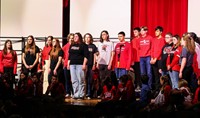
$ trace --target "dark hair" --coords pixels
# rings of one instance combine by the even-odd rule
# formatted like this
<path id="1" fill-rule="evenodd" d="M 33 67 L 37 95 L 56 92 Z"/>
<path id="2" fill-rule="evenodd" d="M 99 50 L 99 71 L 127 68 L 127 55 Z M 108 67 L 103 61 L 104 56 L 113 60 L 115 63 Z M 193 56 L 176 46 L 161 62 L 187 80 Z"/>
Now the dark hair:
<path id="1" fill-rule="evenodd" d="M 109 34 L 107 30 L 103 30 L 100 35 L 100 40 L 101 44 L 103 41 L 102 37 L 102 33 L 106 33 L 108 36 L 107 41 L 111 41 L 109 39 Z"/>
<path id="2" fill-rule="evenodd" d="M 148 83 L 148 81 L 149 79 L 147 75 L 141 75 L 141 80 L 142 84 L 143 84 L 147 85 Z"/>
<path id="3" fill-rule="evenodd" d="M 79 39 L 79 43 L 83 43 L 83 38 L 81 34 L 82 33 L 77 32 L 73 35 L 78 35 Z"/>
<path id="4" fill-rule="evenodd" d="M 128 81 L 129 77 L 127 74 L 122 76 L 118 79 L 123 83 L 126 83 Z"/>
<path id="5" fill-rule="evenodd" d="M 166 85 L 170 85 L 169 80 L 169 76 L 165 75 L 161 76 L 160 79 L 164 81 L 164 82 L 161 88 L 161 91 L 163 94 L 164 90 L 164 89 Z"/>
<path id="6" fill-rule="evenodd" d="M 120 35 L 120 34 L 124 36 L 125 36 L 125 32 L 122 31 L 117 34 Z"/>
<path id="7" fill-rule="evenodd" d="M 192 32 L 189 33 L 189 34 L 193 39 L 194 41 L 200 45 L 200 40 L 197 36 L 196 33 Z"/>
<path id="8" fill-rule="evenodd" d="M 91 43 L 90 41 L 91 45 L 93 42 L 93 37 L 90 33 L 86 33 L 84 36 L 83 40 L 84 40 L 85 43 L 85 39 L 86 35 L 89 35 L 91 40 L 90 39 Z"/>
<path id="9" fill-rule="evenodd" d="M 9 41 L 11 44 L 11 49 L 10 50 L 13 57 L 14 59 L 15 55 L 14 50 L 13 51 L 12 45 L 12 41 L 10 40 L 6 40 L 4 44 L 3 53 L 3 55 L 7 55 L 7 46 L 6 46 Z"/>
<path id="10" fill-rule="evenodd" d="M 159 26 L 158 25 L 155 29 L 155 31 L 158 30 L 161 32 L 163 32 L 163 27 Z"/>
<path id="11" fill-rule="evenodd" d="M 142 30 L 138 27 L 135 27 L 133 30 L 133 31 L 136 30 L 139 32 Z"/>

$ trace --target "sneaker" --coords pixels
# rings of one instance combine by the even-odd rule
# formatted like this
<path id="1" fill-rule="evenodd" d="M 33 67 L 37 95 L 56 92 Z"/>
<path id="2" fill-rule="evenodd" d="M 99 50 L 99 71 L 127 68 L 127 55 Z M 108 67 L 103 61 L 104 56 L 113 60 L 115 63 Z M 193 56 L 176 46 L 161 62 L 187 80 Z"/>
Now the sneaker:
<path id="1" fill-rule="evenodd" d="M 97 96 L 97 99 L 101 99 L 101 96 Z"/>
<path id="2" fill-rule="evenodd" d="M 137 88 L 136 87 L 135 92 L 140 92 L 141 90 L 141 89 L 138 85 Z"/>
<path id="3" fill-rule="evenodd" d="M 87 97 L 88 100 L 92 99 L 90 98 L 92 97 Z"/>
<path id="4" fill-rule="evenodd" d="M 67 98 L 71 96 L 68 94 L 65 95 L 66 99 Z"/>

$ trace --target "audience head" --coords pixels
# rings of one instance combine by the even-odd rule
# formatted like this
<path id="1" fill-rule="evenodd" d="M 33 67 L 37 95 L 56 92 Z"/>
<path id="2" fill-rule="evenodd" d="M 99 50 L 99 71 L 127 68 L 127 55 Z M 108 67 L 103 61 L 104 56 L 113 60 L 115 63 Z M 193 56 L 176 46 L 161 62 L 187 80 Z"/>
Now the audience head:
<path id="1" fill-rule="evenodd" d="M 160 78 L 160 83 L 162 86 L 165 85 L 169 84 L 169 77 L 166 75 L 162 76 Z"/>
<path id="2" fill-rule="evenodd" d="M 188 86 L 188 82 L 184 79 L 180 79 L 178 83 L 178 87 L 180 88 L 183 87 L 187 87 Z"/>
<path id="3" fill-rule="evenodd" d="M 127 74 L 122 76 L 119 78 L 120 83 L 124 86 L 125 86 L 127 82 L 130 78 Z"/>

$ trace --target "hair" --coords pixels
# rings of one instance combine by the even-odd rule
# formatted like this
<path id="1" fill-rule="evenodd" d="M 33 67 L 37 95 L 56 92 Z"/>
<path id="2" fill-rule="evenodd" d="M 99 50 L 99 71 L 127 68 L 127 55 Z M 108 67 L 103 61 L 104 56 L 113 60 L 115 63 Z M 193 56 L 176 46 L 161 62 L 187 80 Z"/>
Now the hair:
<path id="1" fill-rule="evenodd" d="M 148 81 L 149 79 L 147 75 L 141 75 L 141 80 L 142 84 L 148 85 Z"/>
<path id="2" fill-rule="evenodd" d="M 53 39 L 53 36 L 48 36 L 47 39 L 50 38 L 52 42 Z M 48 44 L 45 45 L 48 46 Z M 51 45 L 52 47 L 52 44 Z"/>
<path id="3" fill-rule="evenodd" d="M 185 46 L 190 53 L 193 54 L 195 53 L 195 44 L 193 38 L 188 35 L 187 35 L 183 37 L 183 39 L 186 43 L 186 45 Z"/>
<path id="4" fill-rule="evenodd" d="M 200 45 L 200 40 L 197 36 L 196 33 L 192 32 L 189 33 L 189 34 L 193 39 L 194 41 Z"/>
<path id="5" fill-rule="evenodd" d="M 169 77 L 166 75 L 162 76 L 159 78 L 164 81 L 164 82 L 161 88 L 161 92 L 164 92 L 164 89 L 166 85 L 170 85 L 169 82 Z"/>
<path id="6" fill-rule="evenodd" d="M 175 49 L 176 48 L 181 45 L 181 40 L 180 36 L 176 34 L 177 35 L 172 36 L 178 40 L 177 44 L 174 44 Z"/>
<path id="7" fill-rule="evenodd" d="M 135 27 L 133 30 L 133 31 L 136 30 L 139 32 L 142 30 L 138 27 Z"/>
<path id="8" fill-rule="evenodd" d="M 93 41 L 93 37 L 90 33 L 86 33 L 84 36 L 84 40 L 83 38 L 84 42 L 86 42 L 85 39 L 86 35 L 89 35 L 90 37 L 90 42 L 92 45 Z"/>
<path id="9" fill-rule="evenodd" d="M 148 28 L 145 26 L 143 26 L 139 29 L 146 31 L 148 31 Z"/>
<path id="10" fill-rule="evenodd" d="M 155 29 L 155 31 L 158 30 L 161 32 L 163 32 L 163 27 L 159 26 L 158 25 Z"/>
<path id="11" fill-rule="evenodd" d="M 122 76 L 118 79 L 121 81 L 121 82 L 126 84 L 127 82 L 130 78 L 128 75 L 129 74 L 126 74 Z"/>
<path id="12" fill-rule="evenodd" d="M 69 41 L 70 37 L 75 35 L 73 34 L 75 33 L 69 33 L 67 37 L 67 41 Z M 73 44 L 75 42 L 73 41 L 70 43 Z"/>
<path id="13" fill-rule="evenodd" d="M 61 47 L 58 39 L 56 37 L 55 41 L 56 39 L 56 46 L 55 47 L 53 46 L 50 52 L 50 58 L 52 59 L 56 59 L 58 56 L 58 54 L 61 49 Z"/>
<path id="14" fill-rule="evenodd" d="M 12 54 L 13 58 L 15 58 L 15 54 L 13 49 L 12 46 L 12 41 L 10 40 L 6 40 L 4 44 L 3 52 L 3 56 L 6 55 L 7 55 L 7 46 L 6 46 L 9 41 L 11 44 L 10 53 Z"/>
<path id="15" fill-rule="evenodd" d="M 125 36 L 125 32 L 122 31 L 117 34 L 120 35 L 120 34 L 124 36 Z"/>
<path id="16" fill-rule="evenodd" d="M 169 36 L 172 37 L 173 36 L 171 32 L 167 32 L 169 33 L 164 34 Z"/>
<path id="17" fill-rule="evenodd" d="M 106 33 L 108 35 L 107 40 L 107 41 L 111 41 L 109 39 L 109 34 L 107 30 L 103 30 L 100 35 L 100 42 L 102 43 L 103 42 L 102 33 Z"/>
<path id="18" fill-rule="evenodd" d="M 33 49 L 33 51 L 30 51 L 30 53 L 35 55 L 36 49 L 34 37 L 31 35 L 30 34 L 27 38 L 27 39 L 29 38 L 33 39 L 32 40 L 32 44 L 28 44 L 28 40 L 27 41 L 27 43 L 25 47 L 25 54 L 27 54 L 29 50 L 29 49 Z"/>
<path id="19" fill-rule="evenodd" d="M 113 85 L 113 84 L 112 80 L 110 76 L 106 76 L 104 82 L 103 81 L 104 85 L 106 85 L 108 90 L 111 90 Z"/>
<path id="20" fill-rule="evenodd" d="M 77 32 L 73 35 L 78 35 L 79 39 L 79 43 L 83 43 L 83 39 L 82 35 L 78 32 Z"/>
<path id="21" fill-rule="evenodd" d="M 187 87 L 188 86 L 188 82 L 184 79 L 180 79 L 178 83 L 178 87 L 180 88 L 183 87 Z"/>

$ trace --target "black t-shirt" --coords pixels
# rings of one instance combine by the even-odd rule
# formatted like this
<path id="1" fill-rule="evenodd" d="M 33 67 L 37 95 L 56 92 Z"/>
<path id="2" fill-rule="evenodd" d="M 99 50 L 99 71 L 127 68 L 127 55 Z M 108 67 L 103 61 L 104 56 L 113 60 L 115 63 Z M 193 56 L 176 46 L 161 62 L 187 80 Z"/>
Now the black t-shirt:
<path id="1" fill-rule="evenodd" d="M 88 58 L 89 53 L 88 50 L 88 46 L 84 43 L 80 43 L 82 44 L 74 44 L 70 46 L 69 53 L 69 58 L 68 59 L 70 60 L 70 64 L 77 65 L 83 65 L 84 58 Z"/>
<path id="2" fill-rule="evenodd" d="M 93 64 L 94 57 L 94 53 L 98 52 L 98 51 L 97 47 L 93 44 L 89 44 L 88 47 L 89 54 L 88 61 L 87 65 L 92 66 Z"/>
<path id="3" fill-rule="evenodd" d="M 36 59 L 36 54 L 39 53 L 40 53 L 40 51 L 38 47 L 39 46 L 35 46 L 35 54 L 31 54 L 29 50 L 26 54 L 25 52 L 25 48 L 27 47 L 25 47 L 21 50 L 23 51 L 21 52 L 25 54 L 25 57 L 24 57 L 27 65 L 32 65 Z"/>
<path id="4" fill-rule="evenodd" d="M 58 52 L 58 54 L 57 58 L 53 58 L 51 59 L 50 68 L 51 70 L 55 69 L 56 65 L 57 65 L 58 59 L 60 56 L 63 57 L 64 53 L 62 49 Z M 61 63 L 58 68 L 62 68 L 62 63 Z M 51 51 L 50 50 L 50 52 L 51 52 Z"/>

